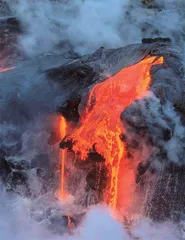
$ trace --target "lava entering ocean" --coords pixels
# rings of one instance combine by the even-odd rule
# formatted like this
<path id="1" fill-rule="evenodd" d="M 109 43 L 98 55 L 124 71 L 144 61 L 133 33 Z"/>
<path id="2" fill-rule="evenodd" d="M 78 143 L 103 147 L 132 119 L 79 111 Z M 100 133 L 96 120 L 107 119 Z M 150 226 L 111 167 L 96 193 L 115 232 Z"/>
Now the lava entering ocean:
<path id="1" fill-rule="evenodd" d="M 104 192 L 104 202 L 114 209 L 118 206 L 118 199 L 119 197 L 123 198 L 123 195 L 119 194 L 119 188 L 124 188 L 125 186 L 120 185 L 119 180 L 120 176 L 125 174 L 128 178 L 126 180 L 129 185 L 129 178 L 124 171 L 124 160 L 126 163 L 126 148 L 120 136 L 124 131 L 124 128 L 120 119 L 121 112 L 125 109 L 135 100 L 142 97 L 146 92 L 148 90 L 151 79 L 150 70 L 153 65 L 162 64 L 164 61 L 163 57 L 158 58 L 154 57 L 148 57 L 136 64 L 125 68 L 105 81 L 97 84 L 91 89 L 85 110 L 81 116 L 80 122 L 78 127 L 74 129 L 74 130 L 70 137 L 73 143 L 72 150 L 79 156 L 81 160 L 86 160 L 90 151 L 92 150 L 101 155 L 105 160 L 105 164 L 109 171 L 110 179 L 108 186 Z M 122 199 L 119 199 L 120 204 L 126 201 Z"/>

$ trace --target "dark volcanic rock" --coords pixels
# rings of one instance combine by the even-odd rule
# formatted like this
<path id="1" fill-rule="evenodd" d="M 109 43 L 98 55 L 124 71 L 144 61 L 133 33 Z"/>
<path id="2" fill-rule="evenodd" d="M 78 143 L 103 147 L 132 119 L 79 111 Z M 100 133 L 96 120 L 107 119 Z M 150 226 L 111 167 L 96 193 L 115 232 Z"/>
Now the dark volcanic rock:
<path id="1" fill-rule="evenodd" d="M 170 44 L 171 40 L 170 38 L 143 38 L 142 41 L 142 43 L 146 44 L 147 42 L 147 44 L 151 43 L 162 42 L 169 42 Z"/>
<path id="2" fill-rule="evenodd" d="M 18 45 L 17 42 L 18 38 L 22 32 L 21 25 L 18 19 L 17 18 L 10 15 L 8 16 L 0 16 L 0 50 L 1 48 L 0 55 L 0 68 L 2 67 L 6 67 L 13 64 L 23 58 L 23 54 L 20 50 L 17 45 Z"/>
<path id="3" fill-rule="evenodd" d="M 146 211 L 149 217 L 150 217 L 155 220 L 159 221 L 163 221 L 167 219 L 171 219 L 177 221 L 180 219 L 181 215 L 183 212 L 185 204 L 185 196 L 184 185 L 183 183 L 185 179 L 185 167 L 181 166 L 177 166 L 176 164 L 170 164 L 167 168 L 162 170 L 160 173 L 160 177 L 156 183 L 155 186 L 154 191 L 152 195 L 146 205 Z"/>
<path id="4" fill-rule="evenodd" d="M 7 160 L 6 159 L 6 153 L 2 150 L 0 150 L 0 177 L 2 177 L 4 179 L 11 171 L 11 169 L 9 165 Z"/>
<path id="5" fill-rule="evenodd" d="M 64 116 L 67 121 L 69 121 L 78 122 L 80 117 L 78 110 L 78 107 L 81 101 L 81 98 L 79 97 L 73 97 L 69 99 L 58 109 L 58 112 L 63 116 Z"/>
<path id="6" fill-rule="evenodd" d="M 3 16 L 5 17 L 0 17 L 0 27 L 1 31 L 7 30 L 5 31 L 7 32 L 11 32 L 12 35 L 13 31 L 15 33 L 20 33 L 21 31 L 21 25 L 19 21 L 16 17 L 10 16 L 7 17 Z"/>
<path id="7" fill-rule="evenodd" d="M 26 184 L 26 183 L 28 179 L 28 177 L 26 171 L 22 170 L 15 170 L 17 171 L 13 171 L 12 174 L 12 180 L 13 184 Z"/>
<path id="8" fill-rule="evenodd" d="M 98 166 L 94 169 L 89 172 L 86 178 L 87 183 L 90 188 L 94 190 L 98 190 L 100 194 L 101 192 L 102 194 L 103 189 L 105 189 L 107 185 L 108 177 L 108 172 L 107 168 L 103 165 L 99 165 L 101 166 Z"/>

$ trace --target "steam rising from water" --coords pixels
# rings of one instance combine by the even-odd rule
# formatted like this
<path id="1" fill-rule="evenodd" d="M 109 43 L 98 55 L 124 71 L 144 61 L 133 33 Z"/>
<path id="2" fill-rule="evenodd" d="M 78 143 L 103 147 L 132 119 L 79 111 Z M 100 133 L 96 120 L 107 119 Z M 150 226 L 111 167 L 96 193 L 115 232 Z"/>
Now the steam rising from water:
<path id="1" fill-rule="evenodd" d="M 180 232 L 178 226 L 174 225 L 170 222 L 160 223 L 154 223 L 150 220 L 144 219 L 135 224 L 129 234 L 127 232 L 123 224 L 118 222 L 110 216 L 110 212 L 108 208 L 104 206 L 98 206 L 93 208 L 89 210 L 86 217 L 80 226 L 71 233 L 70 235 L 66 234 L 62 236 L 55 234 L 48 230 L 46 224 L 46 220 L 39 223 L 34 220 L 30 218 L 30 208 L 33 203 L 29 200 L 14 196 L 5 192 L 1 185 L 0 195 L 1 193 L 0 204 L 0 210 L 1 214 L 0 221 L 0 238 L 5 240 L 9 240 L 13 239 L 18 240 L 22 240 L 26 239 L 31 240 L 63 240 L 67 239 L 72 240 L 113 240 L 111 239 L 120 240 L 130 240 L 134 239 L 138 237 L 142 240 L 161 240 L 165 239 L 172 240 L 180 239 Z"/>
<path id="2" fill-rule="evenodd" d="M 158 0 L 156 1 L 158 9 L 153 10 L 145 8 L 141 5 L 140 1 L 132 0 L 89 0 L 55 1 L 52 3 L 48 0 L 33 1 L 23 0 L 19 0 L 16 4 L 9 0 L 5 0 L 11 4 L 9 5 L 21 21 L 26 30 L 26 34 L 21 37 L 20 41 L 22 49 L 30 56 L 47 51 L 53 51 L 54 47 L 60 43 L 65 41 L 69 43 L 78 54 L 85 54 L 94 51 L 100 47 L 114 48 L 133 43 L 140 42 L 142 37 L 170 37 L 174 40 L 181 42 L 183 41 L 185 24 L 183 18 L 184 14 L 183 10 L 184 4 L 183 0 L 176 1 Z M 158 10 L 163 8 L 162 12 Z"/>

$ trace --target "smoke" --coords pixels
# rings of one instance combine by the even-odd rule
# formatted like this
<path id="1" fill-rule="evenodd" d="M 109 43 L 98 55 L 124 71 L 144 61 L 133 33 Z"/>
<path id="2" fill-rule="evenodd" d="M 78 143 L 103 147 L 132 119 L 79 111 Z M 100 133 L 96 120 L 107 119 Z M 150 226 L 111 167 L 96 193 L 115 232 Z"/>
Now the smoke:
<path id="1" fill-rule="evenodd" d="M 70 233 L 70 235 L 66 233 L 62 236 L 56 233 L 53 228 L 50 232 L 48 229 L 48 223 L 49 219 L 46 217 L 39 222 L 35 221 L 34 219 L 30 218 L 32 206 L 33 204 L 31 200 L 15 196 L 4 191 L 1 184 L 0 194 L 1 192 L 0 207 L 1 216 L 0 219 L 0 239 L 12 240 L 10 239 L 21 240 L 25 239 L 32 240 L 55 240 L 59 240 L 67 239 L 74 240 L 107 239 L 112 239 L 116 236 L 116 240 L 128 240 L 130 239 L 124 228 L 121 223 L 118 223 L 110 214 L 109 209 L 104 206 L 98 206 L 90 210 L 84 220 L 81 226 Z M 35 203 L 34 208 L 37 208 L 37 216 L 41 212 L 41 208 L 38 208 Z M 60 229 L 64 228 L 60 224 Z"/>
<path id="2" fill-rule="evenodd" d="M 120 0 L 117 0 L 115 5 L 113 0 L 103 1 L 72 1 L 68 2 L 62 1 L 52 2 L 48 0 L 44 1 L 24 1 L 24 0 L 12 5 L 12 0 L 10 5 L 13 11 L 18 17 L 26 30 L 26 34 L 21 37 L 20 44 L 28 55 L 32 55 L 52 50 L 58 43 L 66 41 L 72 45 L 75 51 L 79 53 L 83 53 L 91 52 L 101 46 L 114 47 L 123 45 L 118 33 L 118 29 L 123 7 L 126 3 Z M 110 12 L 110 6 L 112 7 Z"/>
<path id="3" fill-rule="evenodd" d="M 136 239 L 149 240 L 149 239 L 153 240 L 157 239 L 158 240 L 162 240 L 165 238 L 170 240 L 174 240 L 181 239 L 181 233 L 179 227 L 171 222 L 157 223 L 150 221 L 152 220 L 147 219 L 143 219 L 134 225 L 132 231 L 132 237 L 133 235 Z"/>
<path id="4" fill-rule="evenodd" d="M 181 165 L 185 165 L 184 158 L 184 138 L 185 128 L 182 122 L 180 117 L 175 110 L 171 102 L 167 101 L 166 103 L 161 104 L 160 99 L 155 96 L 152 92 L 148 92 L 145 97 L 139 100 L 134 103 L 127 109 L 122 113 L 122 117 L 125 122 L 129 121 L 129 125 L 131 125 L 131 128 L 128 127 L 128 134 L 131 139 L 134 139 L 133 134 L 138 137 L 137 141 L 142 143 L 142 152 L 140 148 L 140 157 L 138 157 L 138 150 L 133 150 L 133 154 L 137 153 L 135 158 L 145 161 L 150 158 L 157 161 L 163 162 L 163 160 L 167 161 Z M 137 134 L 137 129 L 143 131 L 143 135 Z M 148 153 L 146 153 L 146 149 L 148 149 Z M 162 153 L 159 152 L 163 149 Z M 166 154 L 164 155 L 165 150 Z"/>
<path id="5" fill-rule="evenodd" d="M 31 200 L 15 196 L 9 193 L 5 192 L 1 184 L 0 194 L 1 192 L 0 207 L 1 216 L 0 219 L 0 238 L 8 240 L 14 239 L 17 240 L 22 240 L 26 239 L 31 240 L 62 240 L 66 239 L 73 240 L 89 240 L 93 239 L 102 240 L 109 240 L 113 239 L 120 240 L 129 240 L 136 239 L 145 240 L 154 239 L 161 240 L 165 238 L 171 240 L 177 240 L 181 239 L 181 233 L 177 225 L 172 224 L 171 222 L 159 223 L 155 223 L 147 219 L 140 220 L 135 223 L 129 231 L 124 227 L 123 223 L 117 221 L 112 217 L 108 208 L 104 206 L 97 206 L 90 209 L 82 223 L 76 230 L 72 230 L 70 234 L 66 233 L 62 236 L 47 229 L 47 223 L 48 219 L 46 218 L 39 222 L 35 221 L 34 219 L 30 218 L 32 202 Z M 41 209 L 37 208 L 38 214 Z"/>
<path id="6" fill-rule="evenodd" d="M 10 0 L 6 0 L 9 4 L 12 11 L 20 20 L 25 32 L 20 38 L 20 47 L 26 54 L 30 56 L 49 51 L 59 51 L 58 45 L 63 46 L 66 42 L 77 53 L 82 54 L 91 53 L 100 47 L 115 48 L 127 45 L 133 43 L 140 42 L 142 37 L 170 37 L 172 40 L 183 44 L 184 30 L 184 13 L 182 9 L 184 5 L 184 0 L 174 1 L 166 1 L 162 0 L 154 1 L 153 9 L 144 8 L 140 1 L 116 0 L 106 0 L 57 1 L 37 1 L 19 0 L 14 3 Z"/>
<path id="7" fill-rule="evenodd" d="M 81 235 L 80 239 L 84 240 L 88 239 L 89 240 L 98 239 L 96 240 L 106 239 L 110 240 L 114 238 L 118 240 L 125 239 L 123 240 L 128 240 L 130 239 L 124 228 L 124 226 L 120 223 L 116 222 L 110 214 L 109 210 L 106 208 L 102 206 L 96 207 L 91 209 L 88 213 L 86 218 L 84 222 L 80 227 Z M 98 221 L 97 220 L 97 216 L 99 216 L 100 217 Z"/>

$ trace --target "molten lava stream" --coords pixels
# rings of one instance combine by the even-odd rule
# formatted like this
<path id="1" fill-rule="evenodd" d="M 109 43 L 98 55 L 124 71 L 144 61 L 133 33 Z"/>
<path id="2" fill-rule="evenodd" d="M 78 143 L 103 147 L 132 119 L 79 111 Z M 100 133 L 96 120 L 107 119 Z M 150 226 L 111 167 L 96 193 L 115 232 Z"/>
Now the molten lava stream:
<path id="1" fill-rule="evenodd" d="M 94 146 L 95 150 L 104 157 L 110 173 L 110 182 L 108 187 L 104 194 L 104 201 L 110 205 L 113 209 L 118 206 L 118 201 L 122 205 L 127 204 L 130 200 L 123 192 L 119 195 L 119 189 L 126 187 L 119 182 L 119 178 L 126 176 L 127 179 L 122 179 L 123 184 L 125 182 L 128 188 L 131 183 L 133 177 L 123 173 L 129 169 L 125 153 L 126 152 L 125 147 L 120 138 L 120 134 L 124 131 L 120 116 L 123 110 L 127 108 L 134 100 L 143 96 L 148 89 L 151 81 L 150 70 L 153 65 L 159 64 L 163 64 L 163 57 L 158 58 L 154 57 L 148 57 L 136 64 L 125 68 L 113 76 L 112 76 L 105 81 L 95 85 L 90 92 L 86 108 L 81 118 L 80 126 L 74 130 L 71 137 L 75 143 L 73 147 L 74 152 L 80 153 L 82 161 L 86 159 L 89 151 Z"/>
<path id="2" fill-rule="evenodd" d="M 67 153 L 65 149 L 61 149 L 63 150 L 60 150 L 60 154 L 61 168 L 61 172 L 60 170 L 61 174 L 60 175 L 61 179 L 60 184 L 60 188 L 57 195 L 60 200 L 64 200 L 66 198 L 66 194 L 64 189 L 65 177 L 65 163 L 67 155 Z M 67 127 L 67 126 L 66 122 L 63 116 L 62 118 L 61 116 L 60 121 L 60 135 L 62 140 L 66 135 Z"/>

